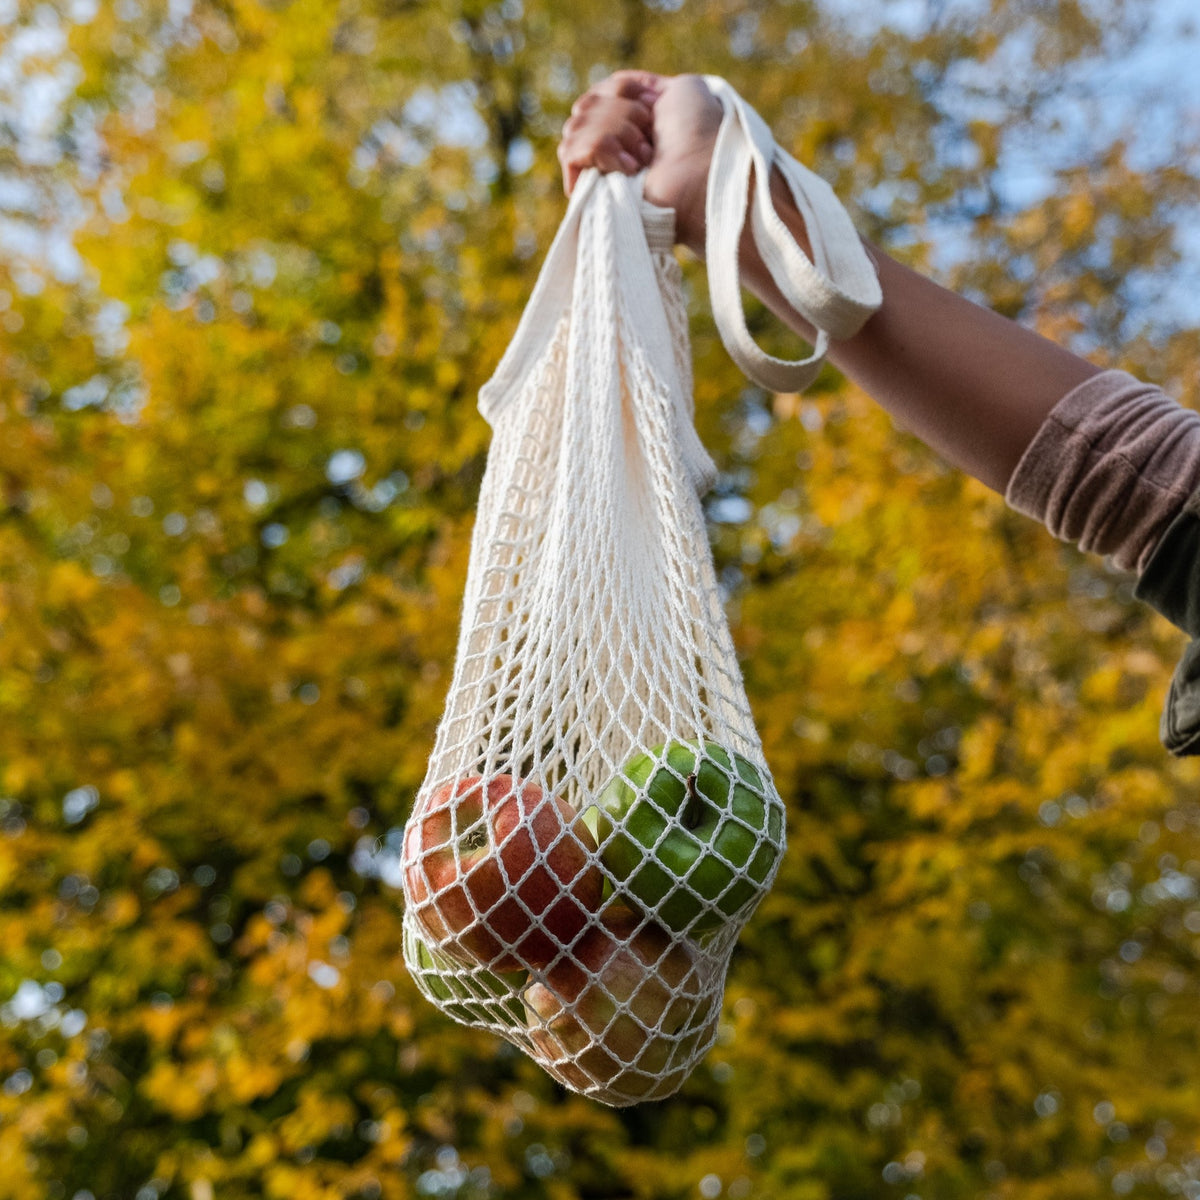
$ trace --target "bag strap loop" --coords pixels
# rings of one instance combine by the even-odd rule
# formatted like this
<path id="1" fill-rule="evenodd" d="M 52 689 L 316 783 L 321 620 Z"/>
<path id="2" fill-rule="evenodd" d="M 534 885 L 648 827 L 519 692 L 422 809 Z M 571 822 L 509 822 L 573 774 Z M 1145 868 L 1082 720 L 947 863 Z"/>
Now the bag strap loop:
<path id="1" fill-rule="evenodd" d="M 766 123 L 723 78 L 711 75 L 703 77 L 725 110 L 711 161 L 706 199 L 706 256 L 714 317 L 722 340 L 734 361 L 751 380 L 775 392 L 800 392 L 815 380 L 832 339 L 846 339 L 857 333 L 883 301 L 876 271 L 846 211 L 827 182 L 778 147 Z M 745 222 L 752 167 L 755 184 L 750 207 L 752 237 L 766 267 L 785 300 L 818 331 L 809 357 L 792 362 L 769 355 L 757 345 L 748 331 L 741 297 L 738 253 Z M 814 257 L 810 261 L 774 209 L 769 184 L 772 167 L 779 168 L 803 220 Z"/>

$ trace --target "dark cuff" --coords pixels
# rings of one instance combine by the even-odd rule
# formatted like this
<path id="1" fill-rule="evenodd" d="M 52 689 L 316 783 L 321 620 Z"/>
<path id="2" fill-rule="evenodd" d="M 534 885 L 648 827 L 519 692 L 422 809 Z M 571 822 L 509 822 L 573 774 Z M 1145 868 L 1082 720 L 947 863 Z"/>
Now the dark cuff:
<path id="1" fill-rule="evenodd" d="M 1168 527 L 1156 546 L 1136 584 L 1134 596 L 1152 607 L 1171 622 L 1194 638 L 1200 637 L 1200 490 L 1188 499 L 1180 513 Z"/>
<path id="2" fill-rule="evenodd" d="M 1171 681 L 1160 725 L 1160 737 L 1166 749 L 1173 755 L 1181 757 L 1200 755 L 1200 639 L 1200 596 L 1200 490 L 1190 497 L 1181 513 L 1171 524 L 1156 547 L 1136 585 L 1135 595 L 1193 638 L 1179 661 Z"/>
<path id="3" fill-rule="evenodd" d="M 1167 750 L 1174 756 L 1183 757 L 1200 755 L 1200 641 L 1193 640 L 1186 649 L 1177 666 L 1171 681 L 1160 724 L 1160 739 Z"/>

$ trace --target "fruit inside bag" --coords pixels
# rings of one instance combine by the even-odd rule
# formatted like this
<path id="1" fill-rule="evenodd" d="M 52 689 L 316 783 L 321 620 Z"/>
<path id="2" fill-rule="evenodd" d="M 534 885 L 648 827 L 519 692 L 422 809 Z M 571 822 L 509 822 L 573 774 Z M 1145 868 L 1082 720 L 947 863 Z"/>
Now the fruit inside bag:
<path id="1" fill-rule="evenodd" d="M 717 586 L 699 497 L 715 475 L 694 431 L 687 327 L 670 212 L 643 203 L 640 180 L 588 171 L 581 177 L 511 345 L 479 401 L 493 432 L 472 544 L 455 669 L 428 771 L 404 834 L 404 959 L 423 993 L 456 1020 L 489 1029 L 523 1049 L 564 1085 L 610 1105 L 668 1097 L 680 1087 L 716 1037 L 726 973 L 736 937 L 774 879 L 784 848 L 784 811 L 760 750 Z"/>
<path id="2" fill-rule="evenodd" d="M 405 959 L 424 993 L 457 1020 L 490 1028 L 522 1047 L 563 1084 L 618 1106 L 668 1095 L 679 1087 L 716 1036 L 724 978 L 735 936 L 767 889 L 784 846 L 783 807 L 765 775 L 747 759 L 712 743 L 676 741 L 632 757 L 580 815 L 558 796 L 507 775 L 468 778 L 442 785 L 407 825 L 404 852 L 406 894 Z"/>

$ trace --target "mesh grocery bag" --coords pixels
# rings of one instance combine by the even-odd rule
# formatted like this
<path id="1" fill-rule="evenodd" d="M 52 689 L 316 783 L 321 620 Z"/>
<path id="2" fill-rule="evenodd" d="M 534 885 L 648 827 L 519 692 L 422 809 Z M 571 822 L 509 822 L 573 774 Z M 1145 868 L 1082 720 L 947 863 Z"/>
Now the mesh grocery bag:
<path id="1" fill-rule="evenodd" d="M 784 850 L 785 813 L 761 753 L 717 587 L 700 500 L 715 472 L 693 429 L 690 356 L 679 268 L 673 254 L 673 214 L 642 201 L 640 180 L 588 171 L 580 178 L 511 345 L 479 401 L 494 432 L 473 535 L 455 671 L 427 773 L 404 834 L 405 960 L 423 993 L 458 1021 L 490 1029 L 523 1049 L 564 1085 L 610 1105 L 665 1097 L 678 1089 L 715 1038 L 727 966 L 737 935 L 772 882 Z M 737 94 L 728 89 L 725 124 L 740 122 L 721 152 L 737 187 L 738 156 L 755 153 Z M 715 217 L 736 246 L 743 211 Z"/>

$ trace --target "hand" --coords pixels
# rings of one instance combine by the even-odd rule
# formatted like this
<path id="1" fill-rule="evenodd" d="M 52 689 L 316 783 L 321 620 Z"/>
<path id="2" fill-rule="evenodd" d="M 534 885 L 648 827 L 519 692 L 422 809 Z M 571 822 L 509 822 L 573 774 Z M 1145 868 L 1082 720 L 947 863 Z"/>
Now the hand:
<path id="1" fill-rule="evenodd" d="M 644 193 L 648 202 L 676 210 L 676 240 L 686 244 L 697 254 L 703 256 L 705 229 L 704 217 L 708 170 L 722 115 L 721 105 L 699 75 L 665 77 L 643 72 L 624 71 L 616 73 L 579 98 L 564 129 L 558 155 L 563 167 L 565 189 L 569 194 L 583 169 L 588 167 L 633 174 L 648 165 Z"/>
<path id="2" fill-rule="evenodd" d="M 564 177 L 564 190 L 570 196 L 583 169 L 594 167 L 605 173 L 615 170 L 631 175 L 648 166 L 653 156 L 652 138 L 653 120 L 652 110 L 665 78 L 647 72 L 619 71 L 578 97 L 563 129 L 558 154 Z"/>

